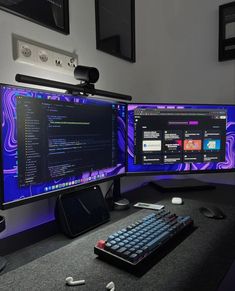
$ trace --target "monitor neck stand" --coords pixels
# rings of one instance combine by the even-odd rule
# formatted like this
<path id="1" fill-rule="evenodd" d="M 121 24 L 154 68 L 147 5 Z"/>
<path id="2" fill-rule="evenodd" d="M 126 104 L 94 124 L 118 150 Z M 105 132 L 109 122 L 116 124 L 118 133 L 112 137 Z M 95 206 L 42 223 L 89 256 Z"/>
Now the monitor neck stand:
<path id="1" fill-rule="evenodd" d="M 163 179 L 155 181 L 150 182 L 150 185 L 154 187 L 161 192 L 170 192 L 183 191 L 187 191 L 204 190 L 215 189 L 216 186 L 212 184 L 198 180 L 194 179 L 177 179 L 171 178 L 173 179 Z"/>
<path id="2" fill-rule="evenodd" d="M 113 184 L 113 201 L 114 209 L 117 210 L 124 210 L 129 208 L 130 207 L 130 203 L 127 199 L 122 197 L 121 192 L 121 187 L 120 178 L 115 178 Z"/>

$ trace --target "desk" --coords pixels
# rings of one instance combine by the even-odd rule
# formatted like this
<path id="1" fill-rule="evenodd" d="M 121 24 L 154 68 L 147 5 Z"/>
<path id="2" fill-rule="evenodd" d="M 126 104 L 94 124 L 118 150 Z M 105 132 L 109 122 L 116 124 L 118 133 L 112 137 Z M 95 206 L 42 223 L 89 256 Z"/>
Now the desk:
<path id="1" fill-rule="evenodd" d="M 191 290 L 216 290 L 235 258 L 235 195 L 234 186 L 218 185 L 215 190 L 179 193 L 185 202 L 182 206 L 171 205 L 170 200 L 172 193 L 160 193 L 148 186 L 125 193 L 132 203 L 139 201 L 150 202 L 159 202 L 165 205 L 167 209 L 179 215 L 191 215 L 194 220 L 197 229 L 173 250 L 141 277 L 137 277 L 97 259 L 93 251 L 93 247 L 98 240 L 106 237 L 113 232 L 146 215 L 150 211 L 131 209 L 127 211 L 111 213 L 111 223 L 103 225 L 98 228 L 71 241 L 65 246 L 60 248 L 0 276 L 0 290 L 105 290 L 106 284 L 110 281 L 115 281 L 116 290 L 153 290 L 158 291 L 171 290 L 176 291 Z M 228 217 L 223 220 L 214 220 L 206 218 L 199 213 L 198 207 L 216 205 L 220 207 Z M 64 285 L 66 276 L 71 276 L 77 279 L 86 279 L 86 286 L 70 287 Z"/>

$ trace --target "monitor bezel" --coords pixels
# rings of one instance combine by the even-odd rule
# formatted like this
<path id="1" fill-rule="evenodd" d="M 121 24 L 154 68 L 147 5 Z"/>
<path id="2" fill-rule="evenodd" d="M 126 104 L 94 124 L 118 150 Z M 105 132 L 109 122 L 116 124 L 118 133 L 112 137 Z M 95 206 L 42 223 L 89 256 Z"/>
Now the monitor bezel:
<path id="1" fill-rule="evenodd" d="M 113 180 L 117 177 L 122 177 L 126 175 L 126 169 L 127 163 L 126 165 L 127 154 L 125 150 L 125 154 L 124 173 L 117 174 L 109 177 L 102 178 L 98 180 L 88 182 L 70 187 L 70 188 L 54 190 L 52 191 L 25 198 L 20 200 L 16 200 L 9 202 L 4 202 L 4 182 L 3 167 L 2 138 L 0 138 L 0 174 L 1 172 L 0 179 L 0 210 L 6 210 L 15 207 L 31 203 L 49 198 L 55 197 L 63 194 L 64 195 L 74 192 L 89 188 L 98 184 Z M 35 88 L 23 86 L 13 85 L 4 83 L 0 83 L 0 89 L 5 86 L 9 87 L 22 89 L 41 92 L 56 94 L 60 95 L 65 94 L 63 95 L 74 96 L 71 94 L 65 93 L 57 91 Z M 87 97 L 82 95 L 75 95 L 79 98 L 85 98 L 92 99 L 100 101 L 113 103 L 127 106 L 126 107 L 126 113 L 127 111 L 127 107 L 128 103 L 124 101 L 110 100 L 100 97 L 96 96 L 92 96 Z M 0 121 L 2 121 L 2 100 L 0 100 Z M 0 137 L 2 137 L 2 124 L 0 130 Z"/>
<path id="2" fill-rule="evenodd" d="M 149 106 L 147 105 L 177 106 L 181 106 L 179 105 L 185 106 L 189 105 L 196 106 L 234 106 L 235 109 L 235 104 L 224 104 L 218 103 L 214 104 L 204 103 L 170 103 L 166 102 L 162 103 L 156 103 L 148 102 L 144 103 L 140 102 L 135 102 L 133 103 L 128 103 L 127 106 L 127 110 L 126 117 L 127 121 L 126 130 L 127 135 L 126 146 L 126 176 L 158 176 L 177 175 L 202 174 L 206 174 L 213 173 L 211 174 L 220 173 L 233 173 L 235 172 L 235 168 L 231 169 L 213 170 L 198 170 L 176 171 L 147 171 L 129 172 L 128 165 L 128 139 L 129 121 L 128 123 L 129 118 L 128 107 L 132 105 L 144 105 Z M 183 163 L 186 164 L 193 164 L 191 163 Z"/>

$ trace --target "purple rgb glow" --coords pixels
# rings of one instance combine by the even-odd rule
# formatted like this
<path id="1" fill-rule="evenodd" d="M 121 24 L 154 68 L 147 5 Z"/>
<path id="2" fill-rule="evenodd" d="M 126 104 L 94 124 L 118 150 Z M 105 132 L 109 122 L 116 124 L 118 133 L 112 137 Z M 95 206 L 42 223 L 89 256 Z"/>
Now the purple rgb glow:
<path id="1" fill-rule="evenodd" d="M 194 171 L 198 172 L 199 171 L 203 172 L 210 171 L 224 171 L 235 170 L 235 105 L 186 105 L 180 104 L 176 105 L 170 104 L 128 104 L 128 145 L 127 143 L 128 150 L 128 162 L 127 171 L 130 173 L 146 173 L 150 172 L 159 173 L 176 173 L 176 174 L 180 172 L 185 173 Z M 134 163 L 134 109 L 195 109 L 193 110 L 204 109 L 215 110 L 219 109 L 227 111 L 226 138 L 225 161 L 221 162 L 197 163 L 166 164 L 147 165 L 137 164 Z M 187 123 L 193 127 L 198 125 L 198 121 L 194 120 L 191 120 Z"/>
<path id="2" fill-rule="evenodd" d="M 198 125 L 198 121 L 189 121 L 189 125 Z"/>
<path id="3" fill-rule="evenodd" d="M 97 181 L 97 183 L 101 180 L 125 173 L 125 147 L 126 149 L 125 138 L 126 133 L 125 124 L 126 105 L 116 102 L 103 101 L 96 99 L 91 99 L 78 96 L 73 96 L 56 93 L 23 88 L 13 87 L 6 85 L 2 85 L 0 89 L 1 101 L 2 129 L 1 135 L 2 143 L 1 147 L 2 155 L 3 183 L 3 204 L 13 203 L 18 201 L 37 196 L 45 196 L 51 192 L 62 191 L 69 188 Z M 22 96 L 41 99 L 63 101 L 82 104 L 92 104 L 100 106 L 105 105 L 115 106 L 117 110 L 118 158 L 118 162 L 115 167 L 97 170 L 90 172 L 85 172 L 78 176 L 66 177 L 48 182 L 26 187 L 19 187 L 18 181 L 17 138 L 17 127 L 16 96 Z"/>

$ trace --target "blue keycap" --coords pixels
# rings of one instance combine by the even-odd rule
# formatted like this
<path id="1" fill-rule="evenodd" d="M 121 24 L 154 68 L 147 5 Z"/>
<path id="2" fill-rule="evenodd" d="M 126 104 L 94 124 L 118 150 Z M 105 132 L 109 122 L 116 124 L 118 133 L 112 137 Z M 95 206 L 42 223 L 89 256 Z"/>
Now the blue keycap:
<path id="1" fill-rule="evenodd" d="M 136 254 L 131 254 L 129 257 L 130 261 L 132 262 L 136 262 L 138 259 L 138 255 Z"/>
<path id="2" fill-rule="evenodd" d="M 147 243 L 147 247 L 151 250 L 158 246 L 161 242 L 169 236 L 169 232 L 167 231 L 163 233 L 159 236 Z"/>

